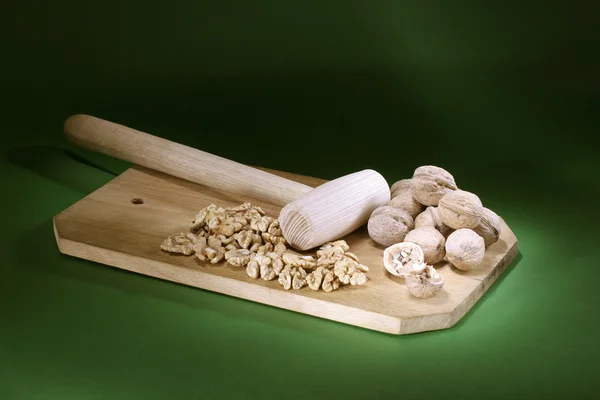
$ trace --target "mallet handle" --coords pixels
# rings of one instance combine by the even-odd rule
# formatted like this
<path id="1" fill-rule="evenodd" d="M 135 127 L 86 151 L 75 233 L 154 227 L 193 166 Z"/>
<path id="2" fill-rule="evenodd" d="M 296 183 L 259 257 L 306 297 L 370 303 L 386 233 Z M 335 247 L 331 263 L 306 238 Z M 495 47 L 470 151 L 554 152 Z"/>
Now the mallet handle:
<path id="1" fill-rule="evenodd" d="M 219 190 L 264 201 L 282 207 L 313 189 L 309 186 L 290 180 L 187 146 L 158 137 L 115 123 L 84 114 L 78 114 L 69 117 L 64 124 L 64 132 L 68 139 L 76 145 L 164 173 Z"/>

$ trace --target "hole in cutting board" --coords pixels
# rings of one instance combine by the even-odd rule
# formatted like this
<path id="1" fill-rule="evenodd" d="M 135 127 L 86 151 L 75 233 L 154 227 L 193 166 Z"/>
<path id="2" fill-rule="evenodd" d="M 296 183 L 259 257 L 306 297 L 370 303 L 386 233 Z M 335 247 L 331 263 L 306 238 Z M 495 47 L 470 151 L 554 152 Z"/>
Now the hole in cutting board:
<path id="1" fill-rule="evenodd" d="M 141 198 L 134 198 L 130 201 L 134 204 L 137 205 L 143 204 L 144 202 L 145 201 Z"/>

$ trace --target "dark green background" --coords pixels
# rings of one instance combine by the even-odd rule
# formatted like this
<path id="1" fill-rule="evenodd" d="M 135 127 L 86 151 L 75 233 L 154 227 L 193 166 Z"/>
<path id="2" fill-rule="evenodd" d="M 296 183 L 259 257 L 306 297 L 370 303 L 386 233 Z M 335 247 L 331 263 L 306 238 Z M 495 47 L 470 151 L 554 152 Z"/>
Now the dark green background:
<path id="1" fill-rule="evenodd" d="M 570 2 L 498 2 L 304 1 L 254 2 L 242 0 L 181 2 L 22 2 L 5 5 L 2 28 L 2 128 L 0 168 L 2 208 L 0 302 L 0 399 L 51 399 L 368 398 L 593 398 L 596 391 L 599 351 L 598 195 L 600 191 L 597 136 L 600 126 L 600 37 L 596 10 Z M 125 170 L 129 164 L 73 148 L 63 138 L 62 123 L 67 116 L 81 112 L 95 115 L 245 163 L 331 179 L 367 167 L 380 171 L 390 183 L 409 176 L 418 165 L 435 164 L 448 169 L 464 189 L 477 193 L 486 205 L 504 217 L 519 239 L 520 256 L 461 322 L 451 329 L 402 337 L 385 335 L 144 277 L 60 255 L 55 245 L 50 218 Z"/>

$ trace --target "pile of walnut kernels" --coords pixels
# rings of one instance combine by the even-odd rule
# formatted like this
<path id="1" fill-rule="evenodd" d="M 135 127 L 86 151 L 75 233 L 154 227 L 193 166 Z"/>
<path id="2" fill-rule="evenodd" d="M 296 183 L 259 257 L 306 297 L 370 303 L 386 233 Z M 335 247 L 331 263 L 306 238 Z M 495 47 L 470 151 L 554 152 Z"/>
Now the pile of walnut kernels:
<path id="1" fill-rule="evenodd" d="M 330 292 L 344 285 L 364 285 L 367 280 L 368 267 L 362 265 L 356 255 L 348 251 L 349 247 L 343 239 L 325 244 L 316 253 L 317 259 L 311 256 L 295 254 L 288 251 L 286 241 L 282 234 L 278 219 L 266 215 L 262 209 L 249 203 L 244 203 L 236 207 L 222 208 L 212 204 L 200 210 L 190 225 L 188 232 L 175 233 L 166 238 L 160 246 L 163 251 L 182 254 L 189 256 L 194 255 L 200 260 L 216 264 L 223 261 L 234 267 L 245 268 L 247 275 L 252 278 L 268 281 L 276 279 L 284 289 L 300 289 L 306 286 L 315 291 L 321 289 L 326 292 Z"/>

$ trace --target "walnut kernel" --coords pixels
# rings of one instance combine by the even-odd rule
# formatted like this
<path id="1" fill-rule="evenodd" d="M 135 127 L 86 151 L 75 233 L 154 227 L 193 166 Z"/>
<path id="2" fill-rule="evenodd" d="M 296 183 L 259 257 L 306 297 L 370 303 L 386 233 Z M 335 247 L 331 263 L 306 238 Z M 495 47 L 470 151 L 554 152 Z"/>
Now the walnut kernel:
<path id="1" fill-rule="evenodd" d="M 295 267 L 314 268 L 316 265 L 314 258 L 311 256 L 302 256 L 291 253 L 285 253 L 281 256 L 285 264 Z"/>
<path id="2" fill-rule="evenodd" d="M 160 244 L 163 250 L 191 255 L 195 254 L 200 261 L 209 261 L 214 264 L 223 260 L 232 266 L 244 267 L 248 276 L 254 279 L 277 280 L 286 290 L 293 289 L 297 290 L 308 285 L 312 291 L 322 288 L 327 293 L 339 288 L 342 284 L 359 285 L 364 284 L 367 280 L 365 273 L 369 270 L 367 266 L 360 264 L 359 259 L 355 254 L 348 252 L 349 246 L 343 239 L 324 244 L 318 251 L 318 261 L 312 256 L 287 253 L 287 242 L 283 236 L 278 219 L 265 215 L 265 211 L 248 203 L 244 203 L 236 207 L 219 207 L 212 204 L 200 210 L 189 225 L 190 232 L 184 232 L 171 235 Z M 305 269 L 314 269 L 319 264 L 318 268 L 309 274 Z"/>
<path id="3" fill-rule="evenodd" d="M 321 286 L 322 280 L 323 282 L 324 272 L 326 271 L 324 267 L 317 267 L 316 269 L 307 275 L 306 280 L 307 284 L 309 288 L 315 291 L 319 290 Z"/>
<path id="4" fill-rule="evenodd" d="M 281 258 L 278 254 L 273 252 L 270 252 L 265 255 L 272 261 L 260 264 L 260 275 L 263 280 L 271 280 L 278 277 L 284 267 L 284 264 Z"/>
<path id="5" fill-rule="evenodd" d="M 333 271 L 336 277 L 344 284 L 358 285 L 362 285 L 366 283 L 367 279 L 366 275 L 355 266 L 356 262 L 349 259 L 341 260 L 335 263 L 334 269 Z"/>
<path id="6" fill-rule="evenodd" d="M 324 277 L 323 276 L 322 288 L 324 291 L 328 293 L 338 289 L 340 286 L 340 282 L 338 278 L 334 275 L 333 271 L 329 270 L 327 270 Z"/>
<path id="7" fill-rule="evenodd" d="M 286 291 L 292 288 L 296 290 L 301 289 L 306 283 L 307 272 L 301 267 L 294 266 L 290 265 L 286 265 L 279 275 L 278 282 L 283 286 Z"/>
<path id="8" fill-rule="evenodd" d="M 230 265 L 238 267 L 242 267 L 246 265 L 250 261 L 251 257 L 250 251 L 246 249 L 233 249 L 235 250 L 230 250 L 225 253 L 224 258 Z"/>
<path id="9" fill-rule="evenodd" d="M 193 246 L 196 240 L 195 234 L 182 232 L 180 233 L 173 234 L 166 238 L 161 245 L 161 249 L 168 252 L 175 253 L 180 253 L 185 255 L 189 255 L 193 254 Z"/>

